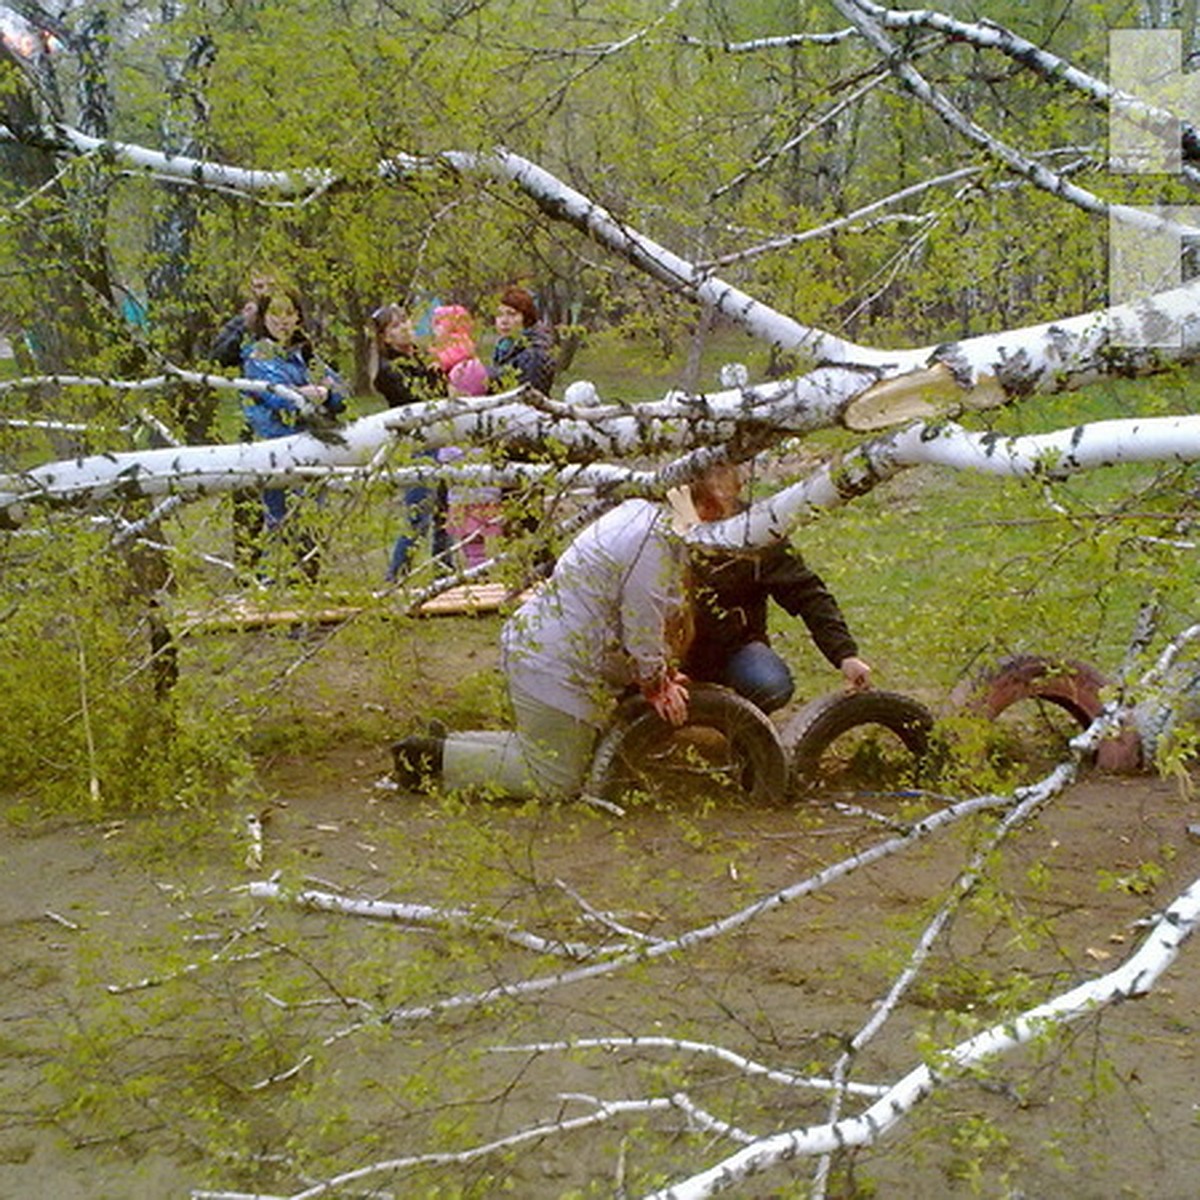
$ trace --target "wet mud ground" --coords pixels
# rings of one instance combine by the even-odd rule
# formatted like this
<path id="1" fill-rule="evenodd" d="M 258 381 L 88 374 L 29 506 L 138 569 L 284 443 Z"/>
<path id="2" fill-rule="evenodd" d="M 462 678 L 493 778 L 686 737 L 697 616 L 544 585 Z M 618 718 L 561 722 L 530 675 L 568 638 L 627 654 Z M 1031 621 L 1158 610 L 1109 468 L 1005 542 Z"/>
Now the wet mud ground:
<path id="1" fill-rule="evenodd" d="M 349 992 L 367 979 L 364 963 L 383 957 L 393 1003 L 450 995 L 544 972 L 513 948 L 485 954 L 432 946 L 435 936 L 277 906 L 248 908 L 243 886 L 281 869 L 288 878 L 357 895 L 459 905 L 486 894 L 490 910 L 529 926 L 543 902 L 547 929 L 561 927 L 564 891 L 653 935 L 700 927 L 889 835 L 876 820 L 826 807 L 605 813 L 482 806 L 475 814 L 376 786 L 387 765 L 378 748 L 358 747 L 319 762 L 280 759 L 273 765 L 261 867 L 248 867 L 241 812 L 228 812 L 222 836 L 194 838 L 185 824 L 140 822 L 5 827 L 0 895 L 0 1197 L 169 1197 L 246 1180 L 211 1135 L 222 1119 L 178 1101 L 203 1055 L 178 1026 L 244 1019 L 246 987 L 267 990 L 281 981 L 271 958 L 209 971 L 204 947 L 250 927 L 251 914 L 266 929 L 241 944 L 312 957 L 297 995 L 340 995 L 338 1014 L 310 1019 L 303 1036 L 316 1040 L 356 1019 Z M 658 967 L 606 974 L 503 1011 L 433 1022 L 420 1038 L 348 1043 L 335 1062 L 346 1102 L 371 1138 L 325 1136 L 345 1164 L 418 1151 L 431 1128 L 409 1083 L 420 1078 L 472 1094 L 464 1069 L 495 1077 L 471 1103 L 470 1145 L 578 1110 L 562 1095 L 639 1096 L 655 1090 L 642 1054 L 474 1058 L 482 1045 L 604 1033 L 689 1035 L 797 1069 L 829 1058 L 866 1020 L 984 827 L 978 822 L 893 856 Z M 980 1079 L 956 1079 L 836 1178 L 829 1195 L 1189 1198 L 1200 1191 L 1200 964 L 1190 943 L 1150 996 L 1116 1006 L 1010 1058 Z M 1200 874 L 1200 847 L 1189 834 L 1200 805 L 1166 780 L 1089 776 L 1010 838 L 990 874 L 994 888 L 956 916 L 926 972 L 858 1063 L 854 1077 L 889 1083 L 917 1064 L 924 1037 L 948 1044 L 997 1017 L 1054 978 L 1059 989 L 1112 968 L 1139 943 L 1143 921 Z M 390 1195 L 514 1194 L 530 1197 L 621 1194 L 623 1171 L 637 1179 L 640 1117 L 542 1141 L 504 1161 L 374 1180 Z M 826 1100 L 787 1093 L 744 1097 L 737 1073 L 707 1067 L 688 1077 L 694 1099 L 710 1110 L 784 1128 L 824 1120 Z M 289 1090 L 264 1111 L 229 1102 L 230 1121 L 269 1110 L 280 1145 L 302 1135 L 329 1094 Z M 669 1179 L 717 1160 L 737 1145 L 716 1135 L 682 1141 L 661 1164 Z M 745 1182 L 731 1195 L 803 1196 L 811 1162 Z M 262 1061 L 293 1062 L 293 1044 L 212 1069 L 245 1088 Z M 480 834 L 478 845 L 450 852 L 468 829 Z M 159 971 L 168 981 L 117 995 Z M 246 1040 L 267 1035 L 247 1018 Z M 378 1055 L 393 1055 L 382 1083 Z"/>

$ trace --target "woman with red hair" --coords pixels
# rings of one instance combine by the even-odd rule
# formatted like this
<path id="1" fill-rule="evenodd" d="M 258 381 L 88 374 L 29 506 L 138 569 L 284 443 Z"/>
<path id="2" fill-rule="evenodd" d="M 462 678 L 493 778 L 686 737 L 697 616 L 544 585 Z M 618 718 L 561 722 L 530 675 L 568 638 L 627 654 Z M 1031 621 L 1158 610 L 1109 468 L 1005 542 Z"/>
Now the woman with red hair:
<path id="1" fill-rule="evenodd" d="M 500 295 L 495 315 L 495 326 L 498 337 L 488 372 L 491 392 L 501 392 L 523 385 L 528 385 L 547 395 L 554 381 L 555 367 L 550 331 L 540 321 L 536 303 L 531 293 L 521 287 L 511 286 Z"/>

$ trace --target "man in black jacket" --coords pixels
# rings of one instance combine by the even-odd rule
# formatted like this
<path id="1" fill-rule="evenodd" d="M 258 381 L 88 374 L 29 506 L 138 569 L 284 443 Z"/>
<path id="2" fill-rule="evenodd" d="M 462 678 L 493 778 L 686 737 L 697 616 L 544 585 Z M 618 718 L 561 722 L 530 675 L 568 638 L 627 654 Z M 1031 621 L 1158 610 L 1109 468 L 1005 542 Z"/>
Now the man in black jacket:
<path id="1" fill-rule="evenodd" d="M 692 680 L 720 683 L 732 688 L 768 713 L 786 705 L 793 695 L 794 683 L 788 664 L 770 647 L 767 629 L 768 600 L 773 600 L 788 613 L 802 617 L 817 648 L 841 672 L 848 688 L 861 691 L 870 687 L 871 668 L 858 654 L 857 644 L 836 601 L 824 583 L 787 541 L 778 541 L 765 548 L 741 552 L 701 550 L 692 555 L 694 634 L 682 668 Z M 711 469 L 700 486 L 692 489 L 697 512 L 705 522 L 731 516 L 743 506 L 740 498 L 741 476 L 737 467 Z"/>

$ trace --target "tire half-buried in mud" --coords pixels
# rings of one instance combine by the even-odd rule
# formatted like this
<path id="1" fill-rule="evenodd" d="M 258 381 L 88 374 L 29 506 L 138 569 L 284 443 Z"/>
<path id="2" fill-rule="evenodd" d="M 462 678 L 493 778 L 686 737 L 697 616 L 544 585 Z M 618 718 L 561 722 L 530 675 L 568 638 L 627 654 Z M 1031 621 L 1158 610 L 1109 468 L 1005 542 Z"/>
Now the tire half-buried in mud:
<path id="1" fill-rule="evenodd" d="M 1109 682 L 1093 665 L 1078 660 L 1031 654 L 1020 654 L 1007 657 L 974 678 L 961 683 L 950 696 L 950 705 L 994 719 L 1017 702 L 1028 699 L 1045 700 L 1068 712 L 1083 729 L 1103 711 L 1104 702 L 1100 695 Z"/>
<path id="2" fill-rule="evenodd" d="M 912 776 L 928 752 L 934 716 L 928 708 L 914 699 L 899 693 L 871 689 L 861 692 L 835 692 L 818 697 L 804 705 L 791 719 L 782 731 L 783 742 L 790 749 L 792 790 L 798 798 L 814 792 L 829 784 L 827 758 L 835 742 L 851 731 L 870 726 L 880 727 L 895 736 L 891 741 L 899 753 L 894 760 L 896 783 L 902 775 Z"/>
<path id="3" fill-rule="evenodd" d="M 1083 730 L 1104 710 L 1103 693 L 1110 683 L 1096 667 L 1081 660 L 1026 653 L 1008 657 L 973 678 L 965 680 L 950 694 L 950 705 L 954 708 L 995 720 L 1011 707 L 1026 700 L 1045 701 L 1067 712 Z M 1133 774 L 1143 769 L 1145 756 L 1140 735 L 1133 722 L 1126 722 L 1098 745 L 1094 761 L 1100 769 L 1117 773 Z"/>
<path id="4" fill-rule="evenodd" d="M 693 684 L 689 689 L 688 722 L 678 730 L 663 721 L 641 695 L 630 696 L 620 704 L 612 722 L 599 739 L 583 794 L 613 803 L 632 790 L 670 797 L 706 797 L 716 792 L 737 794 L 756 803 L 782 803 L 787 797 L 789 771 L 786 751 L 774 724 L 759 708 L 730 689 L 714 684 Z"/>

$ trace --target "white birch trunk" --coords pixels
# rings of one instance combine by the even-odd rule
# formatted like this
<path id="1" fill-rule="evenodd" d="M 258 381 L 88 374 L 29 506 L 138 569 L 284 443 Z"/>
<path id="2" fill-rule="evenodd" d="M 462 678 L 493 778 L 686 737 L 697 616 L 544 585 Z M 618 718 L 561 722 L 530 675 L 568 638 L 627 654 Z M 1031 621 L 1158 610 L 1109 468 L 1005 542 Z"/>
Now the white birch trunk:
<path id="1" fill-rule="evenodd" d="M 619 222 L 599 206 L 527 159 L 500 150 L 484 156 L 450 152 L 440 159 L 460 170 L 483 171 L 512 181 L 554 217 L 573 224 L 649 273 L 737 321 L 762 339 L 794 347 L 803 343 L 830 363 L 796 379 L 692 397 L 677 393 L 637 406 L 592 404 L 573 408 L 518 393 L 474 403 L 435 404 L 367 417 L 344 428 L 340 445 L 329 445 L 306 433 L 257 443 L 100 455 L 46 465 L 0 479 L 0 518 L 19 522 L 24 505 L 39 501 L 76 505 L 118 495 L 200 494 L 258 483 L 290 484 L 325 471 L 371 464 L 396 432 L 416 432 L 431 446 L 475 441 L 507 449 L 511 458 L 551 436 L 573 456 L 592 460 L 732 444 L 739 455 L 757 452 L 784 438 L 838 423 L 867 430 L 1062 390 L 1111 374 L 1143 373 L 1195 359 L 1200 349 L 1200 281 L 1124 306 L 932 347 L 881 352 L 797 324 Z M 1171 429 L 1151 422 L 1110 423 L 1049 435 L 1044 445 L 1023 439 L 1004 444 L 951 427 L 933 434 L 923 426 L 866 447 L 741 519 L 742 534 L 731 542 L 732 522 L 706 532 L 703 539 L 753 545 L 785 531 L 809 508 L 844 502 L 898 469 L 921 462 L 1018 474 L 1047 467 L 1050 454 L 1081 469 L 1111 461 L 1196 458 L 1195 430 L 1185 423 Z M 329 174 L 246 171 L 107 142 L 105 152 L 128 167 L 211 185 L 289 192 L 329 185 Z M 68 153 L 93 152 L 99 143 L 61 125 L 42 133 Z M 397 158 L 380 166 L 382 173 L 427 169 L 429 161 Z M 230 387 L 233 381 L 214 377 L 213 386 Z"/>
<path id="2" fill-rule="evenodd" d="M 720 546 L 761 545 L 785 534 L 814 510 L 840 506 L 911 466 L 928 465 L 1020 478 L 1038 475 L 1057 479 L 1089 469 L 1134 462 L 1191 462 L 1200 460 L 1200 415 L 1100 421 L 1038 435 L 1004 438 L 988 433 L 970 432 L 953 423 L 932 426 L 919 422 L 864 444 L 839 461 L 824 465 L 813 474 L 727 521 L 697 526 L 687 537 L 695 544 Z"/>
<path id="3" fill-rule="evenodd" d="M 924 1063 L 908 1073 L 860 1115 L 830 1124 L 790 1131 L 763 1139 L 684 1181 L 653 1194 L 648 1200 L 703 1200 L 773 1166 L 802 1157 L 834 1152 L 850 1147 L 876 1144 L 944 1079 L 1030 1041 L 1057 1026 L 1089 1014 L 1106 1005 L 1145 995 L 1171 963 L 1200 920 L 1200 882 L 1198 878 L 1160 917 L 1135 954 L 1117 969 L 985 1030 L 945 1051 L 936 1070 Z"/>
<path id="4" fill-rule="evenodd" d="M 757 338 L 793 350 L 804 349 L 817 361 L 866 366 L 890 376 L 946 361 L 960 384 L 975 386 L 983 376 L 995 376 L 1008 396 L 1027 394 L 1033 381 L 1043 379 L 1056 350 L 1031 346 L 1052 330 L 1067 341 L 1061 352 L 1068 362 L 1081 357 L 1071 344 L 1081 337 L 1095 351 L 1108 341 L 1107 332 L 1119 326 L 1126 340 L 1145 346 L 1163 345 L 1161 323 L 1167 321 L 1169 341 L 1182 329 L 1184 346 L 1196 342 L 1194 289 L 1184 288 L 1183 310 L 1163 297 L 1151 297 L 1148 310 L 1113 313 L 1088 330 L 1089 317 L 1080 317 L 998 335 L 1012 353 L 997 359 L 995 339 L 970 339 L 955 354 L 940 346 L 891 351 L 861 346 L 787 317 L 616 219 L 601 206 L 538 165 L 501 147 L 487 155 L 450 150 L 432 158 L 398 156 L 379 162 L 376 170 L 385 178 L 425 172 L 448 165 L 460 172 L 485 175 L 513 183 L 553 218 L 566 222 L 668 286 L 721 313 Z M 113 161 L 131 171 L 148 173 L 179 182 L 248 192 L 299 195 L 329 187 L 338 179 L 329 171 L 263 171 L 164 154 L 135 144 L 98 140 L 62 124 L 37 131 L 42 141 L 72 155 L 103 151 Z M 1059 195 L 1067 185 L 1044 176 L 1041 166 L 1023 160 L 1012 168 Z M 1143 211 L 1113 206 L 1130 219 L 1157 230 L 1171 225 Z M 1127 355 L 1118 355 L 1122 362 L 1107 364 L 1093 358 L 1093 366 L 1101 375 L 1125 368 Z M 0 139 L 19 140 L 16 133 L 0 125 Z"/>
<path id="5" fill-rule="evenodd" d="M 958 395 L 968 403 L 973 393 L 959 390 L 948 374 L 983 392 L 985 400 L 1059 389 L 1100 376 L 1113 364 L 1104 325 L 1170 321 L 1189 338 L 1176 349 L 1179 359 L 1191 358 L 1200 344 L 1200 325 L 1193 312 L 1200 285 L 1189 285 L 1138 305 L 1013 332 L 979 337 L 944 347 L 937 367 L 902 374 L 870 387 L 874 375 L 846 367 L 824 367 L 794 380 L 691 397 L 676 393 L 643 405 L 541 406 L 496 397 L 477 402 L 436 403 L 369 415 L 340 429 L 341 444 L 332 445 L 306 433 L 254 443 L 170 448 L 63 460 L 0 479 L 0 512 L 15 522 L 23 506 L 40 501 L 74 505 L 115 495 L 205 494 L 261 482 L 284 484 L 312 478 L 315 470 L 367 465 L 397 432 L 416 432 L 432 447 L 469 441 L 520 450 L 553 436 L 570 454 L 611 458 L 724 444 L 736 440 L 759 446 L 854 418 L 866 427 L 946 409 Z M 742 520 L 752 531 L 746 539 L 752 545 L 788 529 L 802 509 L 840 503 L 903 467 L 926 463 L 1014 475 L 1084 469 L 1119 461 L 1195 461 L 1200 433 L 1193 418 L 1152 418 L 1102 422 L 1010 441 L 948 425 L 934 429 L 920 424 L 862 447 L 857 455 L 828 467 Z M 1146 368 L 1166 361 L 1166 355 L 1130 351 Z"/>

